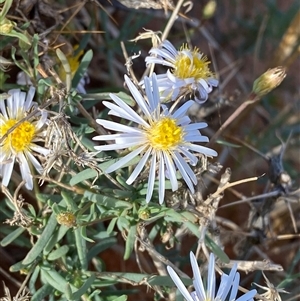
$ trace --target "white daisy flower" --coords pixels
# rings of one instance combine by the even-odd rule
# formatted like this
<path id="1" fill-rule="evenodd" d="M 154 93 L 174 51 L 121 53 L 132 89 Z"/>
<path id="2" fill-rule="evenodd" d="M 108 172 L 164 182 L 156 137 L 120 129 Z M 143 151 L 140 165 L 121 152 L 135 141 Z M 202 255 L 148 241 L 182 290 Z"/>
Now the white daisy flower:
<path id="1" fill-rule="evenodd" d="M 164 202 L 165 188 L 165 179 L 167 176 L 170 180 L 173 192 L 178 189 L 178 184 L 176 176 L 176 169 L 180 172 L 189 189 L 194 193 L 194 187 L 197 183 L 197 178 L 189 164 L 196 166 L 198 159 L 191 151 L 210 156 L 217 156 L 217 153 L 211 149 L 192 142 L 208 142 L 208 137 L 201 135 L 199 129 L 207 127 L 206 123 L 198 123 L 190 124 L 191 120 L 186 114 L 187 111 L 195 101 L 191 100 L 187 102 L 174 112 L 170 112 L 167 108 L 161 106 L 156 76 L 154 73 L 151 78 L 145 77 L 145 89 L 147 101 L 141 94 L 129 78 L 125 74 L 125 81 L 130 91 L 142 112 L 142 116 L 129 106 L 122 100 L 114 94 L 109 94 L 115 104 L 104 101 L 103 104 L 110 109 L 109 114 L 128 120 L 137 124 L 137 128 L 110 121 L 99 119 L 95 121 L 106 128 L 120 133 L 107 135 L 97 136 L 92 139 L 101 141 L 114 140 L 114 144 L 102 146 L 95 146 L 95 149 L 102 151 L 114 150 L 130 148 L 133 149 L 130 153 L 109 167 L 106 171 L 108 173 L 115 171 L 123 166 L 135 157 L 141 155 L 141 159 L 126 182 L 129 185 L 133 183 L 141 172 L 146 163 L 150 163 L 147 195 L 146 196 L 146 202 L 149 202 L 152 196 L 156 174 L 156 166 L 158 163 L 159 195 L 159 200 L 160 204 Z"/>
<path id="2" fill-rule="evenodd" d="M 190 251 L 190 259 L 193 272 L 193 285 L 196 290 L 190 293 L 184 285 L 179 277 L 173 269 L 169 266 L 167 266 L 168 273 L 179 290 L 183 296 L 187 301 L 223 301 L 227 300 L 232 301 L 254 301 L 253 297 L 256 295 L 257 291 L 254 289 L 248 292 L 242 296 L 237 298 L 237 293 L 239 285 L 240 275 L 237 271 L 237 266 L 235 265 L 230 272 L 229 275 L 225 274 L 221 275 L 221 282 L 218 289 L 217 294 L 215 294 L 216 282 L 215 271 L 215 259 L 213 254 L 210 254 L 208 270 L 207 284 L 205 289 L 195 255 Z M 229 300 L 227 297 L 230 291 Z"/>
<path id="3" fill-rule="evenodd" d="M 19 165 L 22 179 L 26 181 L 25 187 L 31 191 L 33 188 L 33 183 L 31 167 L 33 165 L 37 172 L 41 174 L 43 169 L 38 160 L 34 157 L 34 153 L 38 153 L 46 156 L 49 152 L 49 150 L 36 144 L 36 142 L 40 141 L 43 135 L 42 128 L 45 124 L 47 120 L 47 112 L 43 111 L 33 117 L 26 120 L 19 125 L 10 133 L 3 140 L 0 145 L 0 175 L 2 178 L 2 185 L 7 186 L 9 183 L 15 162 L 17 161 Z M 16 124 L 25 117 L 33 110 L 37 108 L 37 104 L 32 101 L 36 90 L 31 86 L 28 93 L 22 92 L 18 89 L 13 89 L 8 92 L 9 96 L 6 101 L 2 99 L 0 101 L 0 139 L 2 140 L 4 135 Z"/>
<path id="4" fill-rule="evenodd" d="M 196 102 L 201 103 L 206 101 L 209 93 L 213 90 L 213 87 L 217 87 L 219 81 L 214 76 L 209 67 L 210 62 L 205 55 L 200 52 L 198 48 L 191 49 L 186 45 L 182 45 L 178 52 L 168 40 L 165 40 L 157 47 L 152 48 L 149 52 L 151 56 L 145 57 L 146 64 L 161 64 L 170 67 L 165 74 L 157 75 L 158 86 L 163 98 L 171 98 L 172 101 L 182 95 L 190 94 L 194 95 Z"/>

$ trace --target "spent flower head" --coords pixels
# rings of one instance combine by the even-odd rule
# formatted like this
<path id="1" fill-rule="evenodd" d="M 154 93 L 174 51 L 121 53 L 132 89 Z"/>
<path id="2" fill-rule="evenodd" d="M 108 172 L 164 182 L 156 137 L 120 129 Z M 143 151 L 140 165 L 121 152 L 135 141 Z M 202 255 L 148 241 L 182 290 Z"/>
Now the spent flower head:
<path id="1" fill-rule="evenodd" d="M 198 48 L 191 49 L 187 45 L 183 44 L 178 52 L 173 45 L 167 40 L 165 40 L 157 47 L 152 48 L 149 52 L 151 55 L 145 58 L 146 64 L 161 64 L 170 67 L 165 74 L 157 75 L 158 86 L 163 98 L 171 98 L 171 102 L 182 95 L 192 94 L 195 98 L 196 102 L 201 103 L 206 101 L 210 92 L 218 85 L 218 81 L 209 68 L 210 62 L 204 54 L 200 52 Z"/>
<path id="2" fill-rule="evenodd" d="M 37 104 L 32 101 L 36 90 L 31 86 L 27 94 L 17 89 L 13 89 L 8 92 L 9 96 L 6 101 L 2 99 L 0 101 L 0 138 L 1 142 L 0 147 L 0 175 L 2 178 L 2 184 L 5 186 L 9 185 L 15 161 L 19 164 L 22 179 L 26 181 L 25 187 L 30 190 L 33 190 L 32 170 L 32 166 L 41 174 L 43 169 L 39 161 L 35 158 L 35 154 L 41 154 L 45 156 L 49 153 L 49 150 L 37 144 L 40 141 L 44 141 L 45 133 L 43 129 L 47 121 L 47 112 L 43 111 L 36 112 L 38 113 L 30 118 L 26 118 L 27 114 L 33 110 L 37 109 Z"/>
<path id="3" fill-rule="evenodd" d="M 140 155 L 141 159 L 128 179 L 126 183 L 130 185 L 135 181 L 147 163 L 150 163 L 146 201 L 149 202 L 152 196 L 155 182 L 157 165 L 158 165 L 159 193 L 159 202 L 163 204 L 165 192 L 165 177 L 170 179 L 172 190 L 175 191 L 179 188 L 176 173 L 177 169 L 193 194 L 194 192 L 194 187 L 197 183 L 197 178 L 189 164 L 196 166 L 198 159 L 194 152 L 210 156 L 216 156 L 217 154 L 214 150 L 194 143 L 195 142 L 208 142 L 208 137 L 202 135 L 199 130 L 208 127 L 206 123 L 198 123 L 190 124 L 191 120 L 186 114 L 188 109 L 193 105 L 194 101 L 188 101 L 177 110 L 173 112 L 169 111 L 166 107 L 161 105 L 156 76 L 154 73 L 151 78 L 145 77 L 144 82 L 147 101 L 141 94 L 129 78 L 125 74 L 125 81 L 139 108 L 142 112 L 141 115 L 127 105 L 124 101 L 114 94 L 109 94 L 115 104 L 106 101 L 102 103 L 110 109 L 109 114 L 136 123 L 136 127 L 126 125 L 116 122 L 100 119 L 96 120 L 99 124 L 108 129 L 120 133 L 98 136 L 92 139 L 100 141 L 115 140 L 113 144 L 101 146 L 95 146 L 96 150 L 103 151 L 133 148 L 129 153 L 117 162 L 110 166 L 106 171 L 108 173 L 112 172 L 120 168 L 134 158 Z"/>
<path id="4" fill-rule="evenodd" d="M 268 70 L 255 80 L 253 86 L 253 92 L 257 95 L 261 97 L 267 94 L 281 84 L 286 75 L 285 68 L 283 67 L 277 67 Z"/>
<path id="5" fill-rule="evenodd" d="M 206 288 L 203 283 L 203 282 L 197 262 L 195 255 L 190 251 L 190 259 L 193 272 L 193 284 L 195 291 L 189 292 L 179 277 L 173 269 L 169 266 L 167 266 L 168 273 L 179 290 L 183 296 L 187 301 L 226 301 L 229 294 L 229 301 L 254 301 L 253 298 L 257 292 L 255 289 L 248 292 L 240 297 L 237 298 L 237 293 L 239 285 L 240 275 L 237 271 L 237 266 L 235 265 L 232 269 L 228 275 L 224 273 L 221 277 L 221 282 L 216 294 L 215 292 L 216 286 L 215 267 L 215 259 L 213 254 L 210 254 L 208 270 L 207 283 Z"/>
<path id="6" fill-rule="evenodd" d="M 262 273 L 264 278 L 265 278 L 266 286 L 262 286 L 258 284 L 254 283 L 257 286 L 265 290 L 265 293 L 261 294 L 261 296 L 265 299 L 272 301 L 282 301 L 280 294 L 281 293 L 288 293 L 288 292 L 281 288 L 275 287 L 269 280 L 264 273 Z"/>

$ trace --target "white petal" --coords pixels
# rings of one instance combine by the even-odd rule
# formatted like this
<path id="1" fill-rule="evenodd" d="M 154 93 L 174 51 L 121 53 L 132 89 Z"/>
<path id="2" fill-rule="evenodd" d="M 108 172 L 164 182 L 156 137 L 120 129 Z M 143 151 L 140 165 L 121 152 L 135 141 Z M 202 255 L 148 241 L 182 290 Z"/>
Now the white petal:
<path id="1" fill-rule="evenodd" d="M 189 144 L 188 148 L 199 153 L 206 154 L 204 155 L 211 156 L 217 156 L 218 154 L 217 152 L 209 148 L 202 146 L 193 144 Z"/>
<path id="2" fill-rule="evenodd" d="M 42 174 L 43 170 L 42 166 L 41 165 L 38 161 L 30 152 L 26 152 L 26 155 L 28 158 L 32 163 L 35 168 L 38 172 L 40 174 Z"/>
<path id="3" fill-rule="evenodd" d="M 145 147 L 147 146 L 143 145 L 128 154 L 120 159 L 120 160 L 113 164 L 104 171 L 107 173 L 109 173 L 114 171 L 122 167 L 127 163 L 137 156 L 141 152 L 145 149 Z"/>
<path id="4" fill-rule="evenodd" d="M 9 182 L 11 178 L 11 176 L 13 169 L 15 160 L 15 156 L 13 156 L 9 159 L 12 161 L 6 164 L 2 165 L 1 164 L 2 174 L 2 185 L 7 186 L 8 186 Z"/>
<path id="5" fill-rule="evenodd" d="M 174 191 L 178 190 L 178 182 L 176 176 L 176 171 L 175 166 L 172 159 L 168 153 L 163 152 L 164 160 L 166 164 L 166 165 L 172 188 L 172 191 Z"/>
<path id="6" fill-rule="evenodd" d="M 191 251 L 190 253 L 190 259 L 193 272 L 194 281 L 193 282 L 197 295 L 200 299 L 201 300 L 206 300 L 206 295 L 202 280 L 197 261 L 194 254 Z"/>
<path id="7" fill-rule="evenodd" d="M 152 158 L 151 159 L 149 175 L 148 183 L 148 187 L 146 197 L 146 203 L 149 203 L 150 199 L 151 200 L 153 192 L 155 179 L 156 167 L 156 152 L 153 152 Z"/>
<path id="8" fill-rule="evenodd" d="M 123 149 L 136 146 L 137 145 L 136 142 L 129 142 L 131 143 L 117 144 L 112 144 L 100 146 L 94 146 L 95 149 L 99 151 L 107 151 Z"/>
<path id="9" fill-rule="evenodd" d="M 27 161 L 23 153 L 19 153 L 18 156 L 19 163 L 22 179 L 26 181 L 25 187 L 29 190 L 32 190 L 33 188 L 33 181 L 31 172 Z"/>
<path id="10" fill-rule="evenodd" d="M 145 100 L 140 93 L 136 87 L 131 81 L 127 75 L 124 76 L 125 80 L 125 81 L 132 95 L 145 115 L 148 117 L 152 116 L 151 115 L 151 112 Z"/>
<path id="11" fill-rule="evenodd" d="M 253 301 L 253 297 L 257 294 L 257 291 L 254 289 L 253 289 L 237 299 L 235 300 L 238 301 Z"/>
<path id="12" fill-rule="evenodd" d="M 27 94 L 26 99 L 24 106 L 24 110 L 27 111 L 29 110 L 32 104 L 32 101 L 34 97 L 35 93 L 35 88 L 32 86 L 31 86 Z"/>
<path id="13" fill-rule="evenodd" d="M 124 125 L 121 124 L 116 122 L 100 119 L 96 119 L 96 122 L 106 128 L 111 130 L 123 132 L 140 132 L 140 130 L 136 128 Z"/>
<path id="14" fill-rule="evenodd" d="M 172 117 L 177 119 L 185 115 L 186 115 L 186 113 L 191 106 L 195 103 L 193 100 L 188 100 L 190 101 L 185 102 L 181 107 L 176 110 L 172 116 Z"/>
<path id="15" fill-rule="evenodd" d="M 230 301 L 234 301 L 236 298 L 238 290 L 239 285 L 240 275 L 239 273 L 236 273 L 232 286 L 230 295 L 229 300 Z"/>
<path id="16" fill-rule="evenodd" d="M 167 270 L 170 276 L 177 287 L 183 296 L 187 301 L 194 301 L 190 294 L 178 276 L 173 269 L 169 266 L 167 266 Z"/>
<path id="17" fill-rule="evenodd" d="M 164 158 L 162 154 L 160 152 L 159 163 L 159 171 L 158 175 L 159 185 L 159 202 L 161 205 L 164 201 L 165 191 L 165 169 Z"/>
<path id="18" fill-rule="evenodd" d="M 147 127 L 149 126 L 146 121 L 142 118 L 131 108 L 121 99 L 117 96 L 113 94 L 110 94 L 110 96 L 118 106 L 115 105 L 105 101 L 103 103 L 105 106 L 112 110 L 111 114 L 115 112 L 118 114 L 114 114 L 112 115 L 119 116 L 128 120 L 130 120 Z"/>
<path id="19" fill-rule="evenodd" d="M 215 269 L 214 271 L 215 263 L 215 259 L 213 253 L 210 254 L 209 262 L 208 273 L 208 277 L 207 282 L 208 280 L 207 289 L 207 294 L 208 300 L 214 300 L 215 290 L 216 281 L 215 276 Z"/>
<path id="20" fill-rule="evenodd" d="M 126 183 L 130 185 L 133 183 L 144 167 L 148 159 L 151 152 L 151 148 L 149 148 L 144 155 L 130 176 L 127 180 Z"/>

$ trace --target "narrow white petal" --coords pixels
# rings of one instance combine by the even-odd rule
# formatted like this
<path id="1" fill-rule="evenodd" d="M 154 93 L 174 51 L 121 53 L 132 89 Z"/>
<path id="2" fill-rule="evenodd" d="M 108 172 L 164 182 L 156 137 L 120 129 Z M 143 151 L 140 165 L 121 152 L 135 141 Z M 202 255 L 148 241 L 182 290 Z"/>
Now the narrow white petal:
<path id="1" fill-rule="evenodd" d="M 184 127 L 184 130 L 188 132 L 189 131 L 197 130 L 205 128 L 209 125 L 208 124 L 204 122 L 200 122 L 202 123 L 195 123 L 189 124 Z"/>
<path id="2" fill-rule="evenodd" d="M 185 156 L 189 159 L 189 164 L 193 166 L 195 166 L 196 165 L 198 161 L 198 157 L 197 157 L 193 154 L 188 151 L 189 150 L 184 147 L 179 147 L 179 149 L 183 154 Z"/>
<path id="3" fill-rule="evenodd" d="M 185 115 L 188 110 L 195 102 L 192 100 L 188 100 L 190 101 L 185 102 L 181 107 L 176 110 L 172 116 L 172 117 L 177 119 Z"/>
<path id="4" fill-rule="evenodd" d="M 42 174 L 43 170 L 42 166 L 41 165 L 38 161 L 30 152 L 26 152 L 26 155 L 33 165 L 36 170 L 37 170 L 39 174 Z"/>
<path id="5" fill-rule="evenodd" d="M 165 169 L 164 158 L 162 154 L 160 152 L 159 165 L 159 171 L 158 175 L 159 185 L 159 202 L 161 205 L 164 201 L 165 191 Z"/>
<path id="6" fill-rule="evenodd" d="M 2 185 L 7 186 L 8 186 L 9 182 L 11 178 L 11 176 L 13 169 L 15 160 L 15 156 L 13 156 L 10 158 L 11 160 L 12 161 L 6 164 L 2 165 Z"/>
<path id="7" fill-rule="evenodd" d="M 45 156 L 47 156 L 50 152 L 50 150 L 35 144 L 31 144 L 30 147 L 30 149 L 37 153 L 39 153 Z"/>
<path id="8" fill-rule="evenodd" d="M 120 159 L 120 160 L 113 164 L 104 171 L 107 173 L 109 173 L 114 171 L 120 168 L 130 161 L 138 155 L 139 155 L 139 153 L 143 151 L 146 146 L 144 145 L 136 149 Z"/>
<path id="9" fill-rule="evenodd" d="M 113 100 L 120 108 L 124 110 L 122 115 L 122 111 L 119 110 L 117 106 L 108 102 L 105 101 L 102 103 L 113 111 L 115 111 L 120 114 L 120 116 L 129 120 L 131 120 L 137 123 L 147 126 L 147 124 L 144 119 L 143 119 L 129 106 L 121 99 L 117 96 L 113 94 L 110 94 L 110 96 Z"/>
<path id="10" fill-rule="evenodd" d="M 190 142 L 209 142 L 209 138 L 206 136 L 202 136 L 199 132 L 197 136 L 195 135 L 189 135 L 189 134 L 185 136 L 184 137 L 185 141 Z"/>
<path id="11" fill-rule="evenodd" d="M 125 81 L 132 95 L 146 116 L 149 117 L 151 116 L 151 112 L 145 100 L 140 93 L 136 87 L 132 82 L 127 75 L 124 76 L 125 80 Z"/>
<path id="12" fill-rule="evenodd" d="M 181 163 L 178 159 L 176 155 L 173 158 L 176 166 L 180 172 L 184 180 L 192 193 L 194 193 L 194 187 L 191 180 L 187 174 Z"/>
<path id="13" fill-rule="evenodd" d="M 112 144 L 100 146 L 94 146 L 95 149 L 101 151 L 107 151 L 123 149 L 131 147 L 136 146 L 136 143 L 134 142 L 130 143 L 122 144 Z"/>
<path id="14" fill-rule="evenodd" d="M 136 128 L 124 125 L 121 124 L 116 122 L 100 119 L 96 119 L 96 122 L 106 128 L 112 130 L 122 132 L 130 132 L 128 133 L 135 132 L 140 132 L 140 130 Z"/>
<path id="15" fill-rule="evenodd" d="M 163 152 L 163 154 L 166 165 L 172 188 L 172 191 L 174 191 L 178 190 L 178 182 L 176 176 L 176 171 L 174 163 L 172 159 L 168 153 Z"/>
<path id="16" fill-rule="evenodd" d="M 185 171 L 188 175 L 188 177 L 192 180 L 195 185 L 197 184 L 197 179 L 193 171 L 190 167 L 182 157 L 179 153 L 180 152 L 174 152 L 174 153 L 176 157 L 180 162 L 181 165 Z"/>
<path id="17" fill-rule="evenodd" d="M 229 300 L 230 301 L 234 301 L 236 298 L 238 290 L 240 278 L 240 274 L 238 273 L 236 273 L 232 286 L 230 295 Z"/>
<path id="18" fill-rule="evenodd" d="M 25 187 L 29 190 L 32 190 L 33 188 L 33 181 L 31 172 L 27 161 L 23 153 L 19 153 L 18 156 L 19 163 L 22 179 L 26 181 Z"/>
<path id="19" fill-rule="evenodd" d="M 189 148 L 192 150 L 197 152 L 200 153 L 204 154 L 208 156 L 217 156 L 218 154 L 215 150 L 202 146 L 193 144 L 189 144 Z"/>
<path id="20" fill-rule="evenodd" d="M 143 156 L 142 158 L 130 176 L 127 180 L 126 183 L 129 185 L 131 185 L 135 180 L 140 173 L 144 167 L 148 159 L 151 152 L 151 148 L 149 148 Z"/>
<path id="21" fill-rule="evenodd" d="M 190 259 L 193 272 L 194 281 L 193 282 L 197 295 L 200 299 L 201 300 L 206 300 L 206 295 L 202 280 L 197 261 L 193 252 L 190 252 Z"/>
<path id="22" fill-rule="evenodd" d="M 214 300 L 215 290 L 216 281 L 215 276 L 215 269 L 214 271 L 215 263 L 215 259 L 213 253 L 211 253 L 210 256 L 209 260 L 208 273 L 208 277 L 207 282 L 208 280 L 207 289 L 207 296 L 209 300 Z"/>
<path id="23" fill-rule="evenodd" d="M 167 266 L 167 270 L 169 274 L 176 286 L 179 290 L 183 296 L 187 301 L 194 301 L 190 294 L 184 285 L 181 280 L 173 269 L 169 266 Z"/>
<path id="24" fill-rule="evenodd" d="M 253 289 L 237 299 L 235 300 L 238 301 L 254 301 L 253 298 L 257 293 L 258 292 L 254 289 Z"/>
<path id="25" fill-rule="evenodd" d="M 234 265 L 234 266 L 231 270 L 228 276 L 226 275 L 227 277 L 224 277 L 224 280 L 221 279 L 221 283 L 218 292 L 218 294 L 221 294 L 221 299 L 222 297 L 225 301 L 225 297 L 226 298 L 233 283 L 235 277 L 237 273 L 237 265 Z M 221 291 L 221 287 L 223 287 L 223 291 Z M 225 274 L 223 275 L 225 276 Z"/>
<path id="26" fill-rule="evenodd" d="M 153 192 L 155 179 L 156 167 L 156 152 L 153 152 L 152 159 L 151 157 L 150 169 L 149 173 L 148 186 L 146 198 L 146 203 L 149 203 L 150 199 L 151 200 Z"/>
<path id="27" fill-rule="evenodd" d="M 35 93 L 35 88 L 32 86 L 31 86 L 27 94 L 26 99 L 24 106 L 24 110 L 27 111 L 29 110 L 32 104 L 32 101 L 34 97 Z"/>

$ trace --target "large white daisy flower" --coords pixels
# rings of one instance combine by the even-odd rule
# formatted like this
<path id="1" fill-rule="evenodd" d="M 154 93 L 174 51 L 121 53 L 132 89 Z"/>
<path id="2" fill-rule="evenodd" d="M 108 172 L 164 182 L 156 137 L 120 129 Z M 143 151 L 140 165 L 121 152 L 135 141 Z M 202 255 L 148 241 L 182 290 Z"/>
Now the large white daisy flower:
<path id="1" fill-rule="evenodd" d="M 97 136 L 92 139 L 101 141 L 114 140 L 114 144 L 102 146 L 95 146 L 95 149 L 102 151 L 114 150 L 130 148 L 134 150 L 114 164 L 109 167 L 106 171 L 108 173 L 112 172 L 122 167 L 136 156 L 141 155 L 141 159 L 126 182 L 129 185 L 133 183 L 147 163 L 150 163 L 147 195 L 146 196 L 146 202 L 149 202 L 152 196 L 156 174 L 156 167 L 158 163 L 159 195 L 159 202 L 163 204 L 165 192 L 165 179 L 167 176 L 170 180 L 173 192 L 178 189 L 178 184 L 176 176 L 176 169 L 180 172 L 189 189 L 194 193 L 194 186 L 197 182 L 197 178 L 188 163 L 194 166 L 197 164 L 198 158 L 191 151 L 209 156 L 215 156 L 218 154 L 213 150 L 192 142 L 208 142 L 208 137 L 201 135 L 199 129 L 207 127 L 207 123 L 198 123 L 190 124 L 191 120 L 186 114 L 187 111 L 195 101 L 191 100 L 187 102 L 174 112 L 170 112 L 167 108 L 161 106 L 156 76 L 154 73 L 151 78 L 145 77 L 145 89 L 147 101 L 141 94 L 129 78 L 125 74 L 125 81 L 131 93 L 142 112 L 142 117 L 133 109 L 129 107 L 126 103 L 114 94 L 109 94 L 115 104 L 106 101 L 102 103 L 110 109 L 109 114 L 128 120 L 137 124 L 137 127 L 133 127 L 114 122 L 101 119 L 95 120 L 101 125 L 106 128 L 120 133 L 107 135 Z"/>
<path id="2" fill-rule="evenodd" d="M 0 139 L 3 140 L 0 145 L 0 175 L 2 178 L 2 185 L 7 186 L 9 183 L 15 162 L 17 161 L 19 165 L 22 179 L 26 181 L 25 187 L 31 191 L 33 188 L 33 183 L 31 167 L 33 165 L 36 170 L 41 174 L 43 169 L 38 160 L 34 157 L 34 153 L 38 153 L 46 156 L 49 152 L 49 150 L 36 144 L 39 140 L 43 139 L 44 133 L 42 129 L 47 120 L 47 113 L 43 111 L 33 117 L 26 120 L 19 125 L 3 139 L 3 136 L 15 125 L 37 107 L 36 103 L 32 101 L 36 90 L 31 86 L 28 93 L 22 92 L 18 89 L 13 89 L 8 92 L 9 96 L 6 101 L 0 98 Z"/>
<path id="3" fill-rule="evenodd" d="M 209 67 L 210 62 L 205 55 L 200 52 L 198 48 L 190 49 L 187 45 L 183 45 L 178 52 L 173 45 L 167 40 L 165 40 L 157 47 L 152 48 L 149 52 L 151 56 L 147 56 L 145 60 L 147 65 L 150 64 L 161 64 L 170 67 L 165 74 L 157 75 L 158 86 L 163 98 L 171 98 L 172 101 L 182 95 L 190 94 L 194 95 L 196 102 L 201 103 L 206 101 L 210 92 L 218 85 L 218 80 L 214 76 Z"/>
<path id="4" fill-rule="evenodd" d="M 169 266 L 167 266 L 168 273 L 179 290 L 183 296 L 187 301 L 223 301 L 227 300 L 232 301 L 254 301 L 253 297 L 256 295 L 257 291 L 254 289 L 241 296 L 237 298 L 237 293 L 239 285 L 240 275 L 237 271 L 237 266 L 235 265 L 230 272 L 229 275 L 225 274 L 221 275 L 221 282 L 218 289 L 217 294 L 215 294 L 216 283 L 215 270 L 215 259 L 213 254 L 210 254 L 208 270 L 207 285 L 205 289 L 195 255 L 190 251 L 190 259 L 193 272 L 193 285 L 196 291 L 189 292 L 182 282 L 181 280 L 174 270 Z M 230 291 L 229 300 L 227 297 Z"/>

